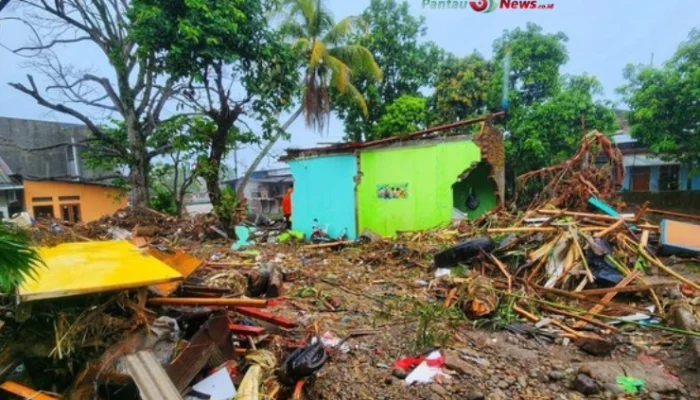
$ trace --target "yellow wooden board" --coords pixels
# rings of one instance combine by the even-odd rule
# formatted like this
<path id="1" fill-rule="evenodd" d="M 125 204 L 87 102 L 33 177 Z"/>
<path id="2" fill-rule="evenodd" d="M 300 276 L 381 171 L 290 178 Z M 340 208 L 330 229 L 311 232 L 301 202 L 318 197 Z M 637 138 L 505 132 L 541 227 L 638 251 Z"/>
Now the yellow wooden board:
<path id="1" fill-rule="evenodd" d="M 29 279 L 23 283 L 19 290 L 20 299 L 24 301 L 47 299 L 141 287 L 157 284 L 182 280 L 182 275 L 161 261 L 127 241 L 67 243 L 55 247 L 38 249 L 47 267 L 38 267 L 36 280 Z"/>
<path id="2" fill-rule="evenodd" d="M 175 270 L 182 274 L 184 278 L 188 277 L 198 268 L 202 265 L 203 261 L 188 254 L 181 250 L 176 250 L 172 253 L 166 253 L 154 248 L 152 248 L 147 250 L 151 255 L 163 262 Z M 154 292 L 163 297 L 169 296 L 180 286 L 180 281 L 150 286 L 150 289 Z"/>

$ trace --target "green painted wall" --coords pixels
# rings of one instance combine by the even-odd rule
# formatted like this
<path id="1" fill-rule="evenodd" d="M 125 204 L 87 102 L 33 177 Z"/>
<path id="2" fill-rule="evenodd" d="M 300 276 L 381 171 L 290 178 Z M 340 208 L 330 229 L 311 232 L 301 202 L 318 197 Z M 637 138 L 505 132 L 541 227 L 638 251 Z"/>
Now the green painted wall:
<path id="1" fill-rule="evenodd" d="M 462 181 L 454 184 L 453 190 L 454 196 L 454 207 L 468 214 L 470 219 L 474 219 L 482 215 L 497 206 L 498 202 L 498 198 L 496 194 L 497 188 L 493 179 L 490 179 L 491 168 L 486 162 L 482 162 Z M 471 190 L 479 200 L 479 207 L 475 210 L 470 210 L 466 205 L 466 200 Z"/>
<path id="2" fill-rule="evenodd" d="M 480 161 L 480 149 L 471 140 L 445 141 L 438 144 L 411 146 L 362 151 L 359 156 L 362 176 L 357 192 L 358 202 L 359 233 L 367 229 L 384 236 L 394 236 L 397 231 L 412 231 L 429 229 L 449 223 L 452 217 L 453 203 L 452 187 L 458 177 L 474 163 Z M 388 190 L 392 196 L 406 188 L 406 197 L 386 199 L 380 197 L 378 190 L 384 185 L 398 190 Z"/>

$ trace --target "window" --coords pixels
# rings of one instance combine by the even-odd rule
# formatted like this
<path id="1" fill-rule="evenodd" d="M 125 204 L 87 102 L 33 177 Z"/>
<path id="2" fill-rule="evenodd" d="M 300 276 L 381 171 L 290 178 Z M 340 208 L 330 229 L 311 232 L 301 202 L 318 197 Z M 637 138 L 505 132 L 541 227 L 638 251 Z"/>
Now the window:
<path id="1" fill-rule="evenodd" d="M 680 165 L 665 165 L 660 167 L 659 184 L 659 191 L 678 191 L 680 187 Z"/>
<path id="2" fill-rule="evenodd" d="M 68 222 L 73 223 L 80 222 L 80 209 L 79 205 L 75 204 L 69 205 L 61 205 L 61 216 L 62 220 Z"/>
<path id="3" fill-rule="evenodd" d="M 34 206 L 33 209 L 34 218 L 53 218 L 54 216 L 53 211 L 53 207 L 51 206 Z"/>
<path id="4" fill-rule="evenodd" d="M 45 202 L 51 202 L 53 201 L 52 197 L 32 197 L 32 202 L 36 203 Z"/>
<path id="5" fill-rule="evenodd" d="M 648 192 L 650 188 L 650 183 L 651 171 L 650 167 L 631 167 L 631 185 L 630 190 L 634 192 Z"/>
<path id="6" fill-rule="evenodd" d="M 18 201 L 17 192 L 15 191 L 11 191 L 7 192 L 7 201 L 10 203 L 16 202 Z"/>
<path id="7" fill-rule="evenodd" d="M 80 196 L 59 196 L 59 201 L 78 201 L 80 200 Z"/>

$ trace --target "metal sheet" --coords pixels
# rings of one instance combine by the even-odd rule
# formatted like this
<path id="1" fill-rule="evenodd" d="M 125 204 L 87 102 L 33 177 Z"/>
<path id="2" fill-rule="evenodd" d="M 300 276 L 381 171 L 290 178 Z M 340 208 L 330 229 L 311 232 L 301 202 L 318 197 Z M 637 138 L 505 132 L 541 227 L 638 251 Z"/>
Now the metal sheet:
<path id="1" fill-rule="evenodd" d="M 203 261 L 188 254 L 181 250 L 177 250 L 172 253 L 166 253 L 154 248 L 147 250 L 151 255 L 163 262 L 183 275 L 184 279 L 188 277 L 198 268 L 202 265 Z M 150 289 L 161 296 L 170 296 L 179 286 L 181 282 L 170 282 L 152 286 L 151 285 Z"/>
<path id="2" fill-rule="evenodd" d="M 154 355 L 149 351 L 140 351 L 135 354 L 129 355 L 125 357 L 129 374 L 134 380 L 139 389 L 142 400 L 163 400 L 161 399 L 175 400 L 182 399 L 182 397 Z"/>
<path id="3" fill-rule="evenodd" d="M 182 275 L 162 262 L 127 241 L 68 243 L 50 248 L 40 248 L 39 251 L 46 265 L 37 269 L 36 279 L 29 279 L 23 283 L 19 290 L 20 300 L 27 301 L 65 297 L 76 295 L 134 288 L 181 280 Z"/>

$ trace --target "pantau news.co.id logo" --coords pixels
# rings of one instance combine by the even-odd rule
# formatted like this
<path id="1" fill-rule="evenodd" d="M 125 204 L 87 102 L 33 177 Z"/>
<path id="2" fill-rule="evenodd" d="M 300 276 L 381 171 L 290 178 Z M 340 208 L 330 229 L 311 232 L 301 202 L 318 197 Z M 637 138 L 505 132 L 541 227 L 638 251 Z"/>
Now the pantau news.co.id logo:
<path id="1" fill-rule="evenodd" d="M 489 13 L 499 9 L 516 10 L 551 9 L 555 8 L 553 3 L 541 3 L 536 0 L 469 0 L 465 1 L 461 0 L 422 0 L 422 9 L 465 9 L 469 8 L 477 12 L 485 13 Z"/>

